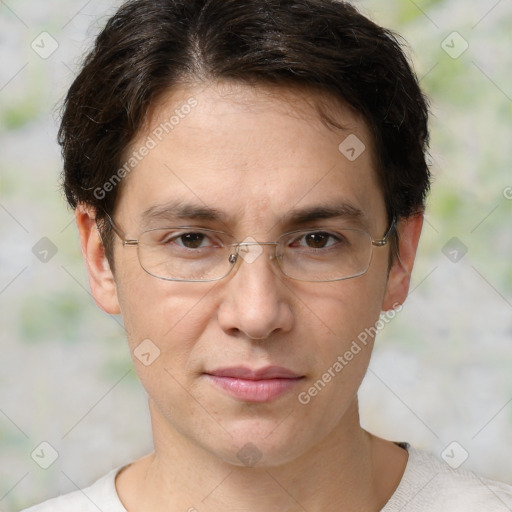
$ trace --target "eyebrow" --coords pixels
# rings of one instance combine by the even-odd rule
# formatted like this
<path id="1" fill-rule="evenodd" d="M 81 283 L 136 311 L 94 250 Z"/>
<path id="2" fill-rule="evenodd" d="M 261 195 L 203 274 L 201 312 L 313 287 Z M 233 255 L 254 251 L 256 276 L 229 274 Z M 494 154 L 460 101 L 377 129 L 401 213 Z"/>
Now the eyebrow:
<path id="1" fill-rule="evenodd" d="M 346 202 L 339 201 L 331 204 L 313 206 L 292 210 L 282 218 L 281 223 L 290 226 L 305 224 L 311 222 L 326 219 L 346 219 L 360 221 L 365 218 L 363 211 L 356 207 Z"/>
<path id="2" fill-rule="evenodd" d="M 226 214 L 214 208 L 199 204 L 187 203 L 179 201 L 170 203 L 155 205 L 145 210 L 142 214 L 143 225 L 152 220 L 168 220 L 172 219 L 181 220 L 201 220 L 226 222 L 227 218 Z"/>
<path id="3" fill-rule="evenodd" d="M 151 206 L 142 213 L 142 221 L 144 225 L 148 224 L 152 221 L 157 220 L 200 220 L 228 224 L 229 220 L 229 215 L 215 208 L 200 204 L 179 201 Z M 296 208 L 288 212 L 279 220 L 279 224 L 292 227 L 320 220 L 329 219 L 345 219 L 357 221 L 362 221 L 366 216 L 363 211 L 347 202 L 341 201 L 336 202 L 331 200 L 330 204 L 320 205 L 316 205 L 300 208 Z"/>

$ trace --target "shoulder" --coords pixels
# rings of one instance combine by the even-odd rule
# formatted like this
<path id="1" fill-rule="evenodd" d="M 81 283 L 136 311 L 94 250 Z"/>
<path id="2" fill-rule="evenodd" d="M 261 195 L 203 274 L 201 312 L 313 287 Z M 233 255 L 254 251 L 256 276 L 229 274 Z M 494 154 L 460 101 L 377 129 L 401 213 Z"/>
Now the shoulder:
<path id="1" fill-rule="evenodd" d="M 439 512 L 512 512 L 512 487 L 502 483 L 483 478 L 469 471 L 451 468 L 448 464 L 425 452 L 408 447 L 409 460 L 401 482 L 390 500 L 381 512 L 409 511 L 420 512 L 434 511 Z"/>
<path id="2" fill-rule="evenodd" d="M 98 512 L 99 509 L 105 512 L 126 512 L 116 492 L 115 481 L 116 476 L 122 468 L 120 467 L 112 470 L 89 487 L 72 492 L 49 500 L 21 511 L 22 512 Z"/>

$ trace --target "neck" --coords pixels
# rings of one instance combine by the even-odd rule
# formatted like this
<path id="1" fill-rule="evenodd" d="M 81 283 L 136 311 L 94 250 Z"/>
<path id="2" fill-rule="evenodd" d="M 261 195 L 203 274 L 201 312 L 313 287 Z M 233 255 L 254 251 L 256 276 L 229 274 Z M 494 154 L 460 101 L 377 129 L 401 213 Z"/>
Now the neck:
<path id="1" fill-rule="evenodd" d="M 391 443 L 376 438 L 360 428 L 357 398 L 334 429 L 309 450 L 290 462 L 272 467 L 247 467 L 230 464 L 207 452 L 171 427 L 155 406 L 150 402 L 155 452 L 129 466 L 130 471 L 122 472 L 116 482 L 120 497 L 128 510 L 197 511 L 248 510 L 252 512 L 287 511 L 329 512 L 334 511 L 379 511 L 394 491 L 403 473 L 407 456 L 406 452 Z"/>

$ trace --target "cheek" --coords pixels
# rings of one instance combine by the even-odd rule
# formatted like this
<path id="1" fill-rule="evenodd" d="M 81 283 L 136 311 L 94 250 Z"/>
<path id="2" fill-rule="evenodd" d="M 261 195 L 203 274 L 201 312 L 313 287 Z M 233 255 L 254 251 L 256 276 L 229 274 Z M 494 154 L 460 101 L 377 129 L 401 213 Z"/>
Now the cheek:
<path id="1" fill-rule="evenodd" d="M 159 362 L 165 361 L 165 366 L 171 370 L 179 367 L 183 371 L 196 342 L 205 328 L 207 319 L 203 305 L 213 285 L 209 283 L 179 283 L 157 279 L 135 266 L 136 261 L 131 265 L 126 264 L 120 273 L 117 286 L 120 305 L 129 345 L 137 372 L 143 381 L 144 366 L 136 356 L 141 349 L 141 343 L 150 346 L 146 339 L 156 346 L 155 352 L 159 352 Z"/>
<path id="2" fill-rule="evenodd" d="M 311 287 L 303 292 L 303 296 L 308 298 L 303 302 L 312 312 L 313 320 L 318 327 L 326 330 L 336 340 L 334 345 L 341 350 L 345 344 L 356 337 L 362 331 L 376 323 L 381 312 L 386 285 L 385 261 L 371 268 L 362 276 L 344 281 L 325 283 L 316 291 Z"/>
<path id="3" fill-rule="evenodd" d="M 372 272 L 368 271 L 365 275 L 349 280 L 324 284 L 316 293 L 309 292 L 308 299 L 305 304 L 309 319 L 301 322 L 302 327 L 311 326 L 308 330 L 313 339 L 304 348 L 306 352 L 314 353 L 316 362 L 314 372 L 316 380 L 327 372 L 332 372 L 324 376 L 323 380 L 336 382 L 332 387 L 345 386 L 344 381 L 351 382 L 362 379 L 370 358 L 375 330 L 381 311 L 386 281 L 385 272 L 376 267 Z M 336 373 L 336 379 L 332 379 L 332 373 Z"/>
<path id="4" fill-rule="evenodd" d="M 379 318 L 385 285 L 385 274 L 369 272 L 363 276 L 350 280 L 326 284 L 317 296 L 313 294 L 308 306 L 312 312 L 306 325 L 316 326 L 308 330 L 313 336 L 318 333 L 309 347 L 304 347 L 312 356 L 313 366 L 297 397 L 297 414 L 308 416 L 307 427 L 319 435 L 326 434 L 339 423 L 349 407 L 353 402 L 367 369 L 372 351 L 376 324 Z"/>
<path id="5" fill-rule="evenodd" d="M 188 435 L 190 425 L 198 421 L 209 422 L 205 418 L 201 408 L 194 407 L 195 401 L 190 398 L 196 394 L 194 385 L 197 372 L 197 364 L 198 340 L 202 337 L 206 324 L 206 320 L 212 316 L 207 313 L 203 304 L 207 290 L 191 290 L 195 285 L 190 286 L 158 280 L 148 275 L 148 279 L 133 280 L 122 289 L 122 310 L 126 323 L 127 337 L 135 370 L 140 381 L 146 392 L 165 419 L 184 435 Z"/>

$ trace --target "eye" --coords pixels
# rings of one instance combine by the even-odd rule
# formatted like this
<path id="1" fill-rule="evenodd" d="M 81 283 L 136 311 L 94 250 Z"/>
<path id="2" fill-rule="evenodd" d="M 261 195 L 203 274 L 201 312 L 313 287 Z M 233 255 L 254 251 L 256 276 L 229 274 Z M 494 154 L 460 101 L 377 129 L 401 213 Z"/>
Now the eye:
<path id="1" fill-rule="evenodd" d="M 164 234 L 158 242 L 159 245 L 170 247 L 175 246 L 188 249 L 198 249 L 215 246 L 206 233 L 200 232 L 171 231 Z"/>
<path id="2" fill-rule="evenodd" d="M 319 231 L 315 232 L 310 232 L 303 235 L 296 240 L 300 241 L 299 246 L 304 247 L 315 249 L 321 249 L 329 247 L 336 243 L 341 241 L 339 237 L 334 235 L 331 233 L 323 231 Z"/>
<path id="3" fill-rule="evenodd" d="M 200 248 L 203 242 L 207 239 L 206 235 L 202 233 L 197 232 L 195 233 L 186 233 L 181 235 L 176 238 L 176 240 L 180 241 L 183 246 L 190 249 L 195 249 Z"/>

